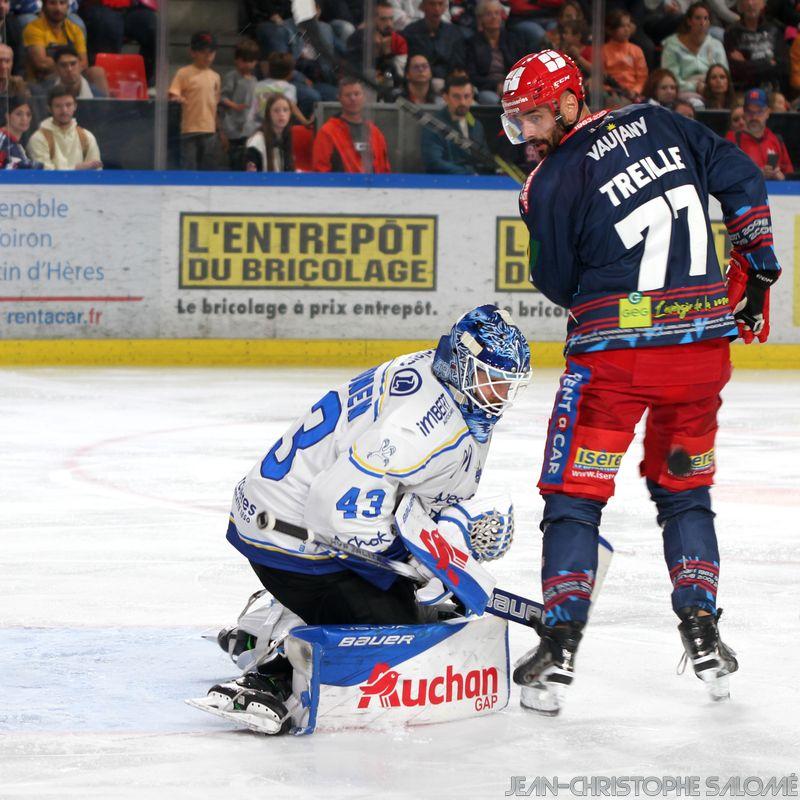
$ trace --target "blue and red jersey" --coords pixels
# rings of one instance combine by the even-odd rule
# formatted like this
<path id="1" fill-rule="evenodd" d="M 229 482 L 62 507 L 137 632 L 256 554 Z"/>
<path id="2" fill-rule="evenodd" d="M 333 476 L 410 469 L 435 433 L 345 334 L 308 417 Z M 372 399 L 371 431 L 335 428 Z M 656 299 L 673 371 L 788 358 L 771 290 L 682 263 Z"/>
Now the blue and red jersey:
<path id="1" fill-rule="evenodd" d="M 520 213 L 530 232 L 530 276 L 533 283 L 548 299 L 570 310 L 566 346 L 568 354 L 611 349 L 682 344 L 717 338 L 736 338 L 737 332 L 715 248 L 708 212 L 709 194 L 719 200 L 732 243 L 744 254 L 753 269 L 779 270 L 772 244 L 771 220 L 763 175 L 742 151 L 700 124 L 657 106 L 635 105 L 589 116 L 575 127 L 529 177 L 520 195 Z"/>

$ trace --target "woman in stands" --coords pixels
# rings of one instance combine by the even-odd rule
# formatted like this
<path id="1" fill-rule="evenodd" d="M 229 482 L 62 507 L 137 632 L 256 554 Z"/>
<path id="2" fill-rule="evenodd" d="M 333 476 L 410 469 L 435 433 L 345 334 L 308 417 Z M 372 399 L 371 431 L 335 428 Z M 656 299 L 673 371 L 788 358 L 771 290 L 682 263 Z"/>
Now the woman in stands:
<path id="1" fill-rule="evenodd" d="M 32 114 L 28 95 L 10 95 L 4 105 L 5 120 L 0 116 L 0 122 L 4 123 L 0 131 L 0 170 L 21 169 L 42 169 L 42 164 L 29 158 L 21 142 L 22 137 L 29 130 L 32 119 Z"/>
<path id="2" fill-rule="evenodd" d="M 678 96 L 678 84 L 675 75 L 668 69 L 659 68 L 653 71 L 650 75 L 645 88 L 644 94 L 650 104 L 662 106 L 673 110 Z"/>
<path id="3" fill-rule="evenodd" d="M 703 100 L 706 109 L 732 109 L 735 103 L 735 95 L 729 70 L 719 64 L 715 64 L 708 69 L 704 81 Z"/>
<path id="4" fill-rule="evenodd" d="M 710 13 L 708 5 L 703 1 L 692 3 L 688 8 L 677 33 L 664 39 L 661 64 L 665 68 L 670 69 L 677 78 L 681 94 L 687 99 L 700 98 L 704 89 L 706 73 L 713 64 L 720 64 L 727 68 L 728 62 L 723 43 L 709 35 L 710 21 Z"/>
<path id="5" fill-rule="evenodd" d="M 728 131 L 733 131 L 733 132 L 746 130 L 746 123 L 744 113 L 743 102 L 737 102 L 731 110 L 731 112 Z"/>
<path id="6" fill-rule="evenodd" d="M 294 171 L 291 128 L 292 108 L 290 102 L 285 96 L 275 93 L 268 98 L 265 106 L 264 121 L 260 129 L 247 140 L 246 147 L 246 170 L 252 172 L 289 172 Z"/>

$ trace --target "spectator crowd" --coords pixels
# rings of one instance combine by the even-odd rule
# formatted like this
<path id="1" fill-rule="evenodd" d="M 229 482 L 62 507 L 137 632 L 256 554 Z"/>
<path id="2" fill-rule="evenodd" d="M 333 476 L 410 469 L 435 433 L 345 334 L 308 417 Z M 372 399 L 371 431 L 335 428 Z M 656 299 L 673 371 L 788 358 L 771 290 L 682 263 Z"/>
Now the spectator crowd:
<path id="1" fill-rule="evenodd" d="M 154 81 L 158 0 L 4 0 L 0 0 L 0 154 L 0 169 L 102 169 L 100 150 L 95 136 L 76 122 L 77 102 L 112 96 L 107 74 L 97 54 L 104 54 L 107 60 L 120 54 L 126 41 L 136 44 L 141 61 L 145 94 Z M 34 98 L 41 98 L 49 113 L 32 131 Z"/>
<path id="2" fill-rule="evenodd" d="M 592 75 L 594 53 L 601 64 L 605 108 L 652 102 L 691 117 L 706 110 L 729 113 L 728 137 L 757 162 L 768 179 L 782 180 L 795 174 L 787 143 L 769 127 L 771 113 L 797 113 L 800 101 L 800 0 L 607 0 L 603 42 L 591 41 L 591 3 L 577 0 L 367 0 L 316 0 L 318 37 L 312 41 L 294 24 L 290 0 L 243 0 L 246 26 L 234 53 L 234 69 L 217 71 L 214 65 L 218 47 L 215 31 L 198 31 L 192 34 L 187 62 L 176 71 L 169 85 L 169 100 L 180 105 L 180 156 L 183 169 L 226 169 L 248 171 L 390 172 L 392 156 L 384 133 L 369 114 L 370 104 L 408 102 L 431 106 L 435 124 L 422 130 L 420 156 L 426 170 L 433 173 L 474 174 L 487 170 L 456 143 L 459 137 L 480 148 L 490 146 L 475 107 L 498 105 L 506 72 L 524 54 L 548 48 L 571 56 L 588 80 Z M 120 54 L 125 43 L 134 44 L 140 52 L 147 84 L 153 86 L 158 0 L 0 0 L 0 168 L 97 169 L 103 165 L 96 138 L 75 121 L 77 104 L 118 95 L 98 54 Z M 33 127 L 31 97 L 45 97 L 50 116 Z M 528 170 L 536 164 L 536 154 L 521 146 L 511 158 Z M 325 119 L 320 118 L 320 101 L 338 101 L 340 110 Z M 368 73 L 379 91 L 366 88 L 346 66 Z M 316 51 L 318 47 L 336 55 L 333 61 Z"/>

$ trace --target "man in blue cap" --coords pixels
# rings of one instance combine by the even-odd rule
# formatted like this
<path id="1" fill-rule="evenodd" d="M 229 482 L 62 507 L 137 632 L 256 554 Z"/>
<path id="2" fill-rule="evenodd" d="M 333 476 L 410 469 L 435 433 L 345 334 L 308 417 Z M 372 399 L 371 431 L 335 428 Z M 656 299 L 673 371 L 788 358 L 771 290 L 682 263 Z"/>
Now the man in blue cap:
<path id="1" fill-rule="evenodd" d="M 770 110 L 766 93 L 761 88 L 753 88 L 746 92 L 744 102 L 744 110 L 746 131 L 728 131 L 727 138 L 737 144 L 761 170 L 766 180 L 785 180 L 786 176 L 794 171 L 786 146 L 782 138 L 767 127 Z"/>

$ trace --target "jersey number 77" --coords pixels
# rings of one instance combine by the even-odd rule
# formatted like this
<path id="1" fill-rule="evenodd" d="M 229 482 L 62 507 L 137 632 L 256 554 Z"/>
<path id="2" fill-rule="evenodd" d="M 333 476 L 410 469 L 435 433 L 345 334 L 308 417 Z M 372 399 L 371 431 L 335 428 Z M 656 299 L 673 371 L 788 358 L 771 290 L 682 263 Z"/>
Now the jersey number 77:
<path id="1" fill-rule="evenodd" d="M 644 250 L 640 263 L 637 290 L 644 291 L 663 288 L 665 284 L 673 226 L 680 210 L 686 208 L 690 256 L 689 276 L 706 275 L 708 258 L 707 216 L 696 190 L 691 183 L 668 189 L 665 193 L 640 205 L 614 226 L 625 247 L 630 250 L 644 240 Z"/>

